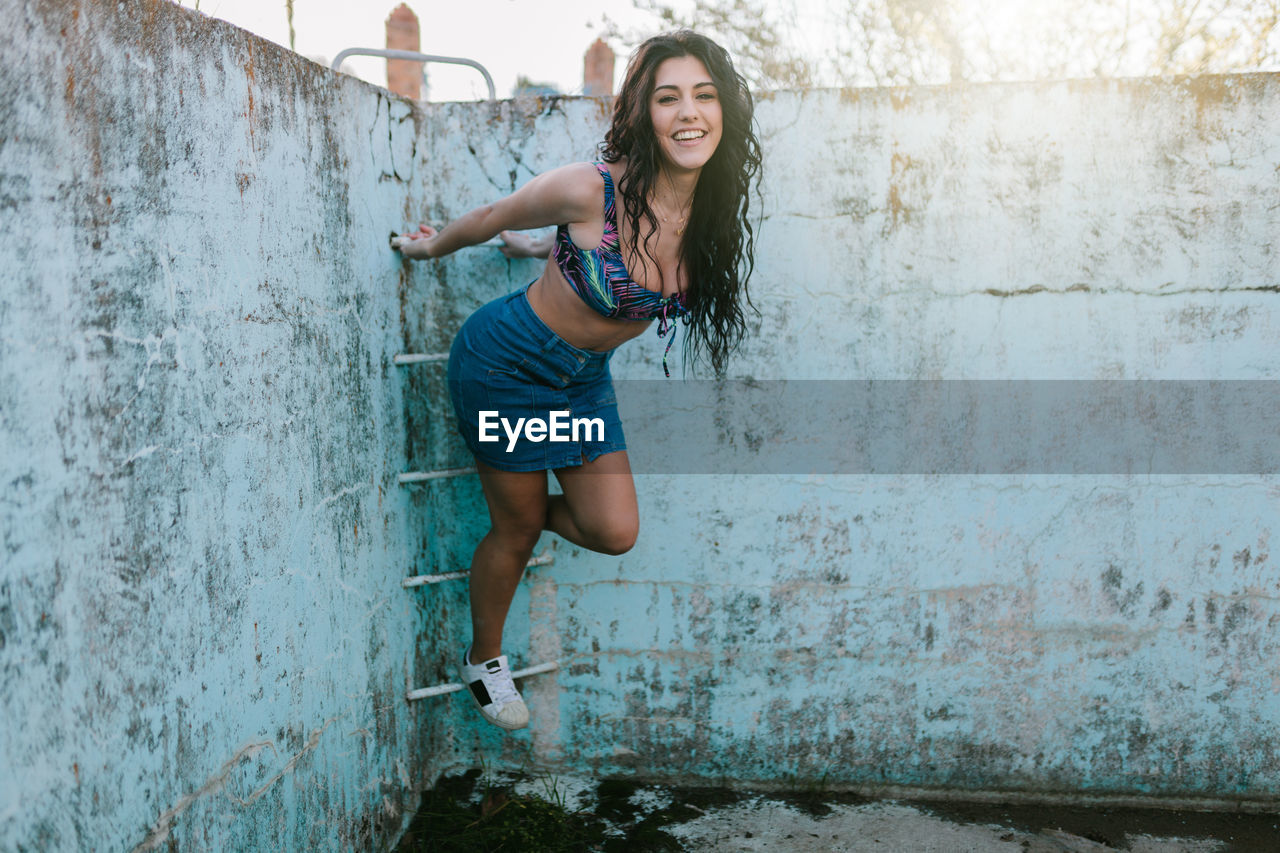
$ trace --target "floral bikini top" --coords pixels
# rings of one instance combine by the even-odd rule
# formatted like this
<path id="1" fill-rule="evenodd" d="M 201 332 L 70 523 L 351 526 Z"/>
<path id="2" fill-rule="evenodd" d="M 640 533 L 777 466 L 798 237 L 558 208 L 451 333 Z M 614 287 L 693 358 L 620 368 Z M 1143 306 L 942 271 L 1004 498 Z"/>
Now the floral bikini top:
<path id="1" fill-rule="evenodd" d="M 588 306 L 605 317 L 630 320 L 659 319 L 658 336 L 662 338 L 675 330 L 677 318 L 688 318 L 689 312 L 683 292 L 667 297 L 633 282 L 622 259 L 616 215 L 614 185 L 605 163 L 596 162 L 596 167 L 604 180 L 604 234 L 598 247 L 584 251 L 572 242 L 567 225 L 560 225 L 557 230 L 554 247 L 554 257 L 561 273 Z M 664 373 L 669 377 L 667 356 L 675 339 L 673 333 L 664 351 L 663 362 Z"/>

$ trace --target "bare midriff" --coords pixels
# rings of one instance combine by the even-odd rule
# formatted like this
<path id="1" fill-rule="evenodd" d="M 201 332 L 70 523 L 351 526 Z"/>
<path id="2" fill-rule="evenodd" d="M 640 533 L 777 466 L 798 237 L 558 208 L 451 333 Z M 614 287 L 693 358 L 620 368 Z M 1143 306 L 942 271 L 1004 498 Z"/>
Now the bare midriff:
<path id="1" fill-rule="evenodd" d="M 641 334 L 650 327 L 652 320 L 629 320 L 604 317 L 586 304 L 564 277 L 553 259 L 549 259 L 540 277 L 533 283 L 528 292 L 529 305 L 537 316 L 554 332 L 570 344 L 581 349 L 597 351 L 608 351 Z"/>

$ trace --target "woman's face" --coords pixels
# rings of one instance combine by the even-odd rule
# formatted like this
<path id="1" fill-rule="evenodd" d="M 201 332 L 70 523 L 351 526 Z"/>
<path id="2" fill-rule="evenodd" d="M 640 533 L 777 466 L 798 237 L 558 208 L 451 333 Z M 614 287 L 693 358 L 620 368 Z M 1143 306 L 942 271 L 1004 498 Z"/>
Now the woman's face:
<path id="1" fill-rule="evenodd" d="M 720 143 L 723 123 L 719 94 L 708 71 L 700 60 L 691 55 L 666 59 L 656 68 L 649 106 L 651 119 L 660 147 L 669 168 L 686 171 L 698 171 L 711 158 Z"/>

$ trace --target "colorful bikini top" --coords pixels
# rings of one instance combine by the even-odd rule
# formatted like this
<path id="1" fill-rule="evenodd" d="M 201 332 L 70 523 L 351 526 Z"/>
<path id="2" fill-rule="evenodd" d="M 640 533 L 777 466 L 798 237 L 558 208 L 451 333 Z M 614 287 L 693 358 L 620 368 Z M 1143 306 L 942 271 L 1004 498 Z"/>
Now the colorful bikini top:
<path id="1" fill-rule="evenodd" d="M 554 247 L 554 257 L 561 273 L 587 305 L 604 317 L 631 320 L 659 319 L 658 334 L 660 339 L 676 329 L 676 319 L 683 317 L 688 322 L 689 311 L 683 293 L 665 297 L 634 282 L 628 272 L 622 259 L 616 215 L 614 185 L 605 163 L 596 162 L 596 167 L 604 180 L 604 234 L 598 247 L 584 251 L 572 242 L 567 225 L 560 225 L 557 230 Z M 669 377 L 667 356 L 676 337 L 673 333 L 664 351 L 663 362 L 664 373 Z"/>

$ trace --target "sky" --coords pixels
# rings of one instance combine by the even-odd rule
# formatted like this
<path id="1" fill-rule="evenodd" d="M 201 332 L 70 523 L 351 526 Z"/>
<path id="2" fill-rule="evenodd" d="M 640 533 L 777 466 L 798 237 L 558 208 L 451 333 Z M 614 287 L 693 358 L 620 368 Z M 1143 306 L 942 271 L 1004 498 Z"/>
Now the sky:
<path id="1" fill-rule="evenodd" d="M 659 30 L 654 18 L 624 0 L 412 0 L 407 4 L 419 17 L 423 53 L 470 58 L 485 66 L 493 77 L 499 98 L 509 97 L 518 75 L 551 84 L 560 91 L 571 94 L 581 92 L 584 52 L 605 30 L 604 15 L 625 29 Z M 343 49 L 351 47 L 385 48 L 385 21 L 399 0 L 293 0 L 297 53 L 328 62 Z M 181 5 L 224 20 L 283 46 L 289 46 L 288 24 L 284 0 L 181 0 Z M 474 69 L 429 64 L 430 100 L 473 100 L 488 97 L 481 77 Z M 386 86 L 385 59 L 354 56 L 344 62 L 356 75 L 374 84 Z M 620 54 L 614 72 L 620 82 L 628 46 L 613 41 L 610 46 Z"/>

